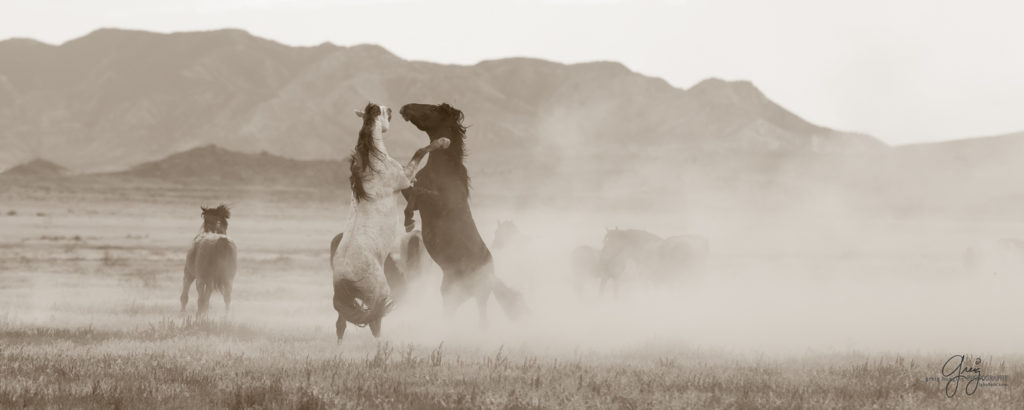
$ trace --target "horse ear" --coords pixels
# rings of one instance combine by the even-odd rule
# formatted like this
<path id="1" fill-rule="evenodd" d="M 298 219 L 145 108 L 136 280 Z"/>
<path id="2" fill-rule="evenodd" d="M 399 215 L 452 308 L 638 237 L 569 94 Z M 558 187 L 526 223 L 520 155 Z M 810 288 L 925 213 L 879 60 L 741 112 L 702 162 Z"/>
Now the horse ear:
<path id="1" fill-rule="evenodd" d="M 354 111 L 355 115 L 360 118 L 364 118 L 365 115 L 363 111 L 355 110 Z"/>

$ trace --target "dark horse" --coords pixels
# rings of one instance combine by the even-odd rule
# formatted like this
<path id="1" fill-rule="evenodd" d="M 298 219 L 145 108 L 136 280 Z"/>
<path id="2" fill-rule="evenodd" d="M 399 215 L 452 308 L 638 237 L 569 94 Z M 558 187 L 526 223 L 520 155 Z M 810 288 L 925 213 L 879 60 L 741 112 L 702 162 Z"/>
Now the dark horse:
<path id="1" fill-rule="evenodd" d="M 443 274 L 441 289 L 445 314 L 451 318 L 460 305 L 475 296 L 480 312 L 481 323 L 486 320 L 486 306 L 492 291 L 507 316 L 514 319 L 528 312 L 520 293 L 506 286 L 494 273 L 492 255 L 481 237 L 472 215 L 469 203 L 469 176 L 464 163 L 466 129 L 462 123 L 464 117 L 461 111 L 449 105 L 407 104 L 399 111 L 403 118 L 428 134 L 431 141 L 446 137 L 451 143 L 447 150 L 432 152 L 423 169 L 417 173 L 414 186 L 404 191 L 407 202 L 405 211 L 406 225 L 413 223 L 413 212 L 419 209 L 422 220 L 422 231 L 425 248 L 433 260 L 441 267 Z"/>
<path id="2" fill-rule="evenodd" d="M 221 291 L 227 310 L 230 306 L 232 287 L 232 283 L 236 273 L 237 253 L 235 244 L 226 234 L 231 211 L 224 204 L 214 208 L 201 207 L 204 221 L 200 231 L 194 239 L 192 247 L 187 254 L 183 280 L 183 287 L 180 299 L 182 312 L 188 303 L 188 295 L 191 284 L 195 280 L 198 296 L 198 314 L 204 314 L 208 309 L 210 296 L 214 290 Z"/>

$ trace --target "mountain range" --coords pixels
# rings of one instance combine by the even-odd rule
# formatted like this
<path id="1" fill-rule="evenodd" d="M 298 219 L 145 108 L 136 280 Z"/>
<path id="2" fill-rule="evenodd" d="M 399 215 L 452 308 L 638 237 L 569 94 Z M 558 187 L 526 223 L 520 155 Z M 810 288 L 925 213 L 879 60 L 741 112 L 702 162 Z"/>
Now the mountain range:
<path id="1" fill-rule="evenodd" d="M 753 186 L 841 185 L 905 195 L 920 193 L 919 203 L 973 196 L 1013 204 L 1024 202 L 1024 189 L 1016 178 L 1024 168 L 1017 161 L 1024 152 L 1024 133 L 937 143 L 890 147 L 873 137 L 812 124 L 772 101 L 750 82 L 710 78 L 683 90 L 610 61 L 566 65 L 527 57 L 490 60 L 466 67 L 405 60 L 376 45 L 292 47 L 236 30 L 164 34 L 103 28 L 57 46 L 23 38 L 0 41 L 0 164 L 11 175 L 50 177 L 83 173 L 217 183 L 322 186 L 347 186 L 344 160 L 351 150 L 361 121 L 351 112 L 372 101 L 396 107 L 407 102 L 448 102 L 464 111 L 468 127 L 469 167 L 473 178 L 492 191 L 517 183 L 508 193 L 529 189 L 538 194 L 595 191 L 622 196 L 631 192 Z M 402 160 L 427 141 L 422 133 L 396 116 L 387 138 L 390 154 Z"/>
<path id="2" fill-rule="evenodd" d="M 539 166 L 552 166 L 567 158 L 617 156 L 624 148 L 636 152 L 752 150 L 759 151 L 828 150 L 864 150 L 885 146 L 869 136 L 837 131 L 809 123 L 774 103 L 749 82 L 707 79 L 686 90 L 675 88 L 663 80 L 634 73 L 619 63 L 601 62 L 567 65 L 534 59 L 516 58 L 487 61 L 467 67 L 404 60 L 378 46 L 366 45 L 347 47 L 325 44 L 314 47 L 290 47 L 237 30 L 164 34 L 103 28 L 57 46 L 26 39 L 0 41 L 0 145 L 0 169 L 38 157 L 48 158 L 77 172 L 115 171 L 210 143 L 240 152 L 267 152 L 297 159 L 341 159 L 350 151 L 360 122 L 351 112 L 371 101 L 397 106 L 409 102 L 448 102 L 464 110 L 470 128 L 471 148 L 489 167 L 484 172 L 504 173 L 523 162 L 502 159 L 529 158 Z M 407 125 L 394 127 L 394 152 L 406 154 L 426 141 L 420 132 Z"/>

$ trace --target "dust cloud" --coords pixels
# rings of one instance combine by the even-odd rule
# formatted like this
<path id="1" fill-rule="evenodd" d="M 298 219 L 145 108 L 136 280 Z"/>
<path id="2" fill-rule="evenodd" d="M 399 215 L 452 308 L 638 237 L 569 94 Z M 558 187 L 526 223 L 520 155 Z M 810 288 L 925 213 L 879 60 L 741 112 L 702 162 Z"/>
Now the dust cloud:
<path id="1" fill-rule="evenodd" d="M 927 203 L 892 200 L 892 186 L 852 189 L 843 182 L 873 180 L 862 175 L 825 183 L 806 183 L 816 177 L 778 167 L 733 175 L 694 166 L 681 180 L 667 177 L 685 172 L 656 166 L 634 168 L 630 185 L 613 178 L 584 187 L 556 182 L 502 188 L 523 198 L 541 192 L 565 194 L 509 202 L 485 179 L 474 180 L 473 211 L 483 238 L 491 245 L 498 220 L 512 220 L 522 232 L 516 246 L 493 251 L 497 276 L 524 295 L 533 315 L 516 323 L 507 320 L 492 297 L 485 326 L 480 323 L 475 302 L 466 302 L 451 323 L 441 313 L 440 269 L 432 265 L 384 321 L 384 340 L 398 344 L 465 346 L 487 350 L 506 345 L 535 353 L 612 352 L 653 343 L 689 349 L 786 355 L 819 352 L 1018 353 L 1024 330 L 1010 322 L 1023 309 L 1024 264 L 998 244 L 1000 238 L 1012 238 L 1024 229 L 1024 222 L 1011 215 L 978 215 L 962 210 L 927 212 Z M 165 193 L 167 201 L 130 199 L 110 187 L 112 193 L 68 205 L 28 195 L 7 205 L 24 210 L 17 216 L 5 217 L 5 326 L 88 326 L 113 329 L 137 329 L 162 320 L 177 320 L 181 270 L 187 245 L 199 224 L 198 204 L 227 202 L 235 206 L 230 233 L 238 244 L 240 261 L 232 312 L 226 314 L 215 294 L 212 315 L 274 334 L 303 336 L 334 343 L 327 246 L 332 236 L 344 229 L 348 200 L 340 195 L 303 193 L 312 200 L 295 201 L 293 193 L 241 189 L 229 192 Z M 581 244 L 600 248 L 607 229 L 643 229 L 663 237 L 686 234 L 706 236 L 711 246 L 706 265 L 671 284 L 653 282 L 628 269 L 616 292 L 599 293 L 597 278 L 587 278 L 581 292 L 575 291 L 569 254 Z M 349 328 L 347 340 L 371 340 L 367 329 Z M 83 236 L 80 242 L 40 240 L 56 234 Z M 970 248 L 983 263 L 972 264 L 964 257 Z M 579 169 L 553 169 L 555 176 Z"/>

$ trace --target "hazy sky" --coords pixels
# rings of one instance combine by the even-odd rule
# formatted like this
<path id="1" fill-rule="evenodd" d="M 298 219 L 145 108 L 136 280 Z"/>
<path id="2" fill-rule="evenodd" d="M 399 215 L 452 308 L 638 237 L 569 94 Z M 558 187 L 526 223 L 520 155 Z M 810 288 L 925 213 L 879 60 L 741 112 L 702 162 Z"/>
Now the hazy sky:
<path id="1" fill-rule="evenodd" d="M 603 0 L 448 1 L 386 0 L 190 0 L 168 1 L 144 0 L 0 0 L 0 38 L 29 37 L 57 44 L 104 26 L 169 32 L 235 27 L 291 45 L 312 45 L 327 41 L 342 45 L 376 42 L 403 58 L 461 64 L 511 56 L 533 56 L 567 63 L 596 60 L 616 60 L 643 74 L 660 77 L 679 87 L 687 88 L 706 77 L 751 80 L 772 99 L 812 122 L 834 128 L 869 133 L 893 144 L 1024 131 L 1024 1 L 867 0 L 853 1 L 794 0 L 751 1 L 671 0 L 623 1 Z"/>

